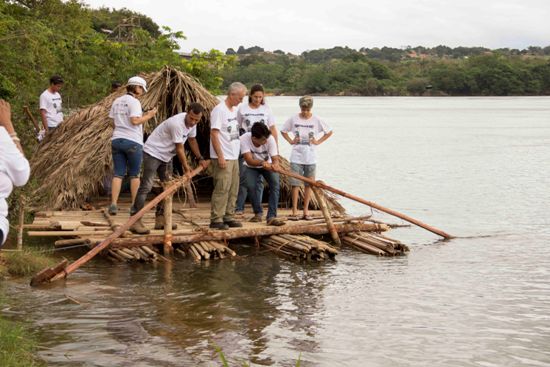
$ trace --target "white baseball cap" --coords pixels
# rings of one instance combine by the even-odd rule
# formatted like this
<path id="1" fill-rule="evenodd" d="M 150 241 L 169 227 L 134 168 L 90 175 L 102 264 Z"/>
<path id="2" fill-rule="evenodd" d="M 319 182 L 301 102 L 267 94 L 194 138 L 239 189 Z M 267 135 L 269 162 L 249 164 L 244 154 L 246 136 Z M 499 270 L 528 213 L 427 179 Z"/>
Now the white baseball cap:
<path id="1" fill-rule="evenodd" d="M 147 83 L 143 78 L 138 76 L 134 76 L 129 79 L 127 84 L 130 85 L 135 85 L 140 86 L 143 88 L 144 92 L 147 92 Z"/>

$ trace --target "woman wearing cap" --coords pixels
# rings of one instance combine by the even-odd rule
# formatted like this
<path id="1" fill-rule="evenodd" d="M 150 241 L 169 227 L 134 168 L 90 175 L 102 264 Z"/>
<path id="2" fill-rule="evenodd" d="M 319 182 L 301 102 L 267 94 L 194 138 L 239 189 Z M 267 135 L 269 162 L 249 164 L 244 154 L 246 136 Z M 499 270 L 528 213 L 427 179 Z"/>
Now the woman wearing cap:
<path id="1" fill-rule="evenodd" d="M 127 173 L 130 178 L 131 197 L 133 205 L 140 183 L 139 175 L 142 160 L 143 138 L 143 124 L 156 114 L 157 109 L 155 108 L 143 114 L 141 104 L 137 98 L 147 91 L 146 81 L 140 77 L 136 76 L 129 79 L 126 88 L 127 94 L 116 99 L 112 105 L 109 116 L 114 122 L 114 129 L 112 139 L 112 155 L 114 170 L 112 185 L 112 202 L 109 208 L 109 214 L 116 215 L 118 210 L 117 205 L 123 178 Z"/>
<path id="2" fill-rule="evenodd" d="M 315 179 L 316 167 L 316 157 L 315 146 L 321 144 L 333 134 L 332 129 L 320 118 L 312 114 L 313 98 L 309 96 L 300 97 L 299 104 L 301 112 L 289 118 L 285 123 L 281 131 L 282 135 L 287 142 L 292 145 L 292 149 L 290 159 L 291 170 L 299 175 Z M 303 183 L 299 180 L 292 178 L 289 179 L 292 188 L 292 215 L 289 219 L 294 220 L 298 220 L 297 211 L 299 188 Z M 313 219 L 309 216 L 308 209 L 312 188 L 306 184 L 304 191 L 303 216 L 301 219 L 308 220 Z M 293 138 L 289 138 L 289 133 L 293 133 Z M 323 133 L 322 138 L 318 136 Z"/>

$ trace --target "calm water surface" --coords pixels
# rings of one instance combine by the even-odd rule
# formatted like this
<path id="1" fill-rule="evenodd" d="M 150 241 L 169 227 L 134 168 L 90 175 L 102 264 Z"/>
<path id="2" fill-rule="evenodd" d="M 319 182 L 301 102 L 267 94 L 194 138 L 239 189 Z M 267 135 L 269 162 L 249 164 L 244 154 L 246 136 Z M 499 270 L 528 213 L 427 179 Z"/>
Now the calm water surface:
<path id="1" fill-rule="evenodd" d="M 3 286 L 13 302 L 2 312 L 6 316 L 30 321 L 41 338 L 41 356 L 53 366 L 217 366 L 214 344 L 220 346 L 233 363 L 249 361 L 254 365 L 292 366 L 300 354 L 304 366 L 550 366 L 550 98 L 396 98 L 328 97 L 315 99 L 314 111 L 334 127 L 335 135 L 319 148 L 318 176 L 331 185 L 418 218 L 459 237 L 444 243 L 427 231 L 411 228 L 395 229 L 390 235 L 411 245 L 410 255 L 398 258 L 378 258 L 344 249 L 336 263 L 298 265 L 246 247 L 238 251 L 251 255 L 239 260 L 196 265 L 183 259 L 170 265 L 114 265 L 100 260 L 92 262 L 61 285 L 34 290 L 19 282 Z M 279 126 L 298 109 L 296 97 L 269 98 Z M 345 207 L 353 214 L 370 214 L 370 209 L 346 200 Z M 282 153 L 288 157 L 289 146 L 282 140 Z M 397 223 L 402 222 L 376 213 L 380 218 Z M 80 304 L 67 301 L 65 295 L 75 298 Z"/>

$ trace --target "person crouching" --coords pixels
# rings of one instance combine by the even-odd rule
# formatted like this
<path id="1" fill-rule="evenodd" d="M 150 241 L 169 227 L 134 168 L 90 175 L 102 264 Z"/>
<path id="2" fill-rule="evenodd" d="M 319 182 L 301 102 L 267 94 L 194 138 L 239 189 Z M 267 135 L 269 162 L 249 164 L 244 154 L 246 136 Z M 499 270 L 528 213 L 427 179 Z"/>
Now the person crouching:
<path id="1" fill-rule="evenodd" d="M 202 157 L 196 138 L 196 126 L 201 119 L 204 111 L 203 105 L 197 103 L 193 103 L 188 106 L 187 113 L 180 113 L 169 118 L 158 125 L 146 141 L 143 150 L 143 157 L 144 167 L 140 184 L 134 204 L 131 209 L 132 216 L 144 207 L 146 198 L 152 188 L 156 173 L 161 182 L 167 182 L 170 176 L 172 158 L 177 155 L 185 173 L 189 174 L 191 170 L 187 162 L 184 147 L 184 143 L 188 140 L 191 150 L 201 165 L 206 168 L 210 163 Z M 162 202 L 156 206 L 155 229 L 164 229 L 164 208 Z M 135 234 L 146 234 L 150 232 L 139 219 L 130 229 Z"/>
<path id="2" fill-rule="evenodd" d="M 249 221 L 254 222 L 262 222 L 262 210 L 261 199 L 258 194 L 258 185 L 262 185 L 262 181 L 258 179 L 261 174 L 269 185 L 269 194 L 267 220 L 267 225 L 279 226 L 284 225 L 284 222 L 276 218 L 280 191 L 279 174 L 272 170 L 279 168 L 279 156 L 276 142 L 269 128 L 261 122 L 257 122 L 252 125 L 251 131 L 240 136 L 241 150 L 244 160 L 244 164 L 247 168 L 245 178 L 254 213 L 254 217 Z"/>

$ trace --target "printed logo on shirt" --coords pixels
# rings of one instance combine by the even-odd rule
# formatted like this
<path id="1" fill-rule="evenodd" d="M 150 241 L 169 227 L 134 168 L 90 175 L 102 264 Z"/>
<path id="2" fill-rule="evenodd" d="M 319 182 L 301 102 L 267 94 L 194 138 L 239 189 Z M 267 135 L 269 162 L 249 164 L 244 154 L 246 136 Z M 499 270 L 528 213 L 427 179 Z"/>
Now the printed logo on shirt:
<path id="1" fill-rule="evenodd" d="M 232 126 L 227 126 L 227 132 L 228 132 L 230 137 L 230 141 L 237 140 L 239 139 L 239 133 L 238 129 L 232 129 Z"/>

